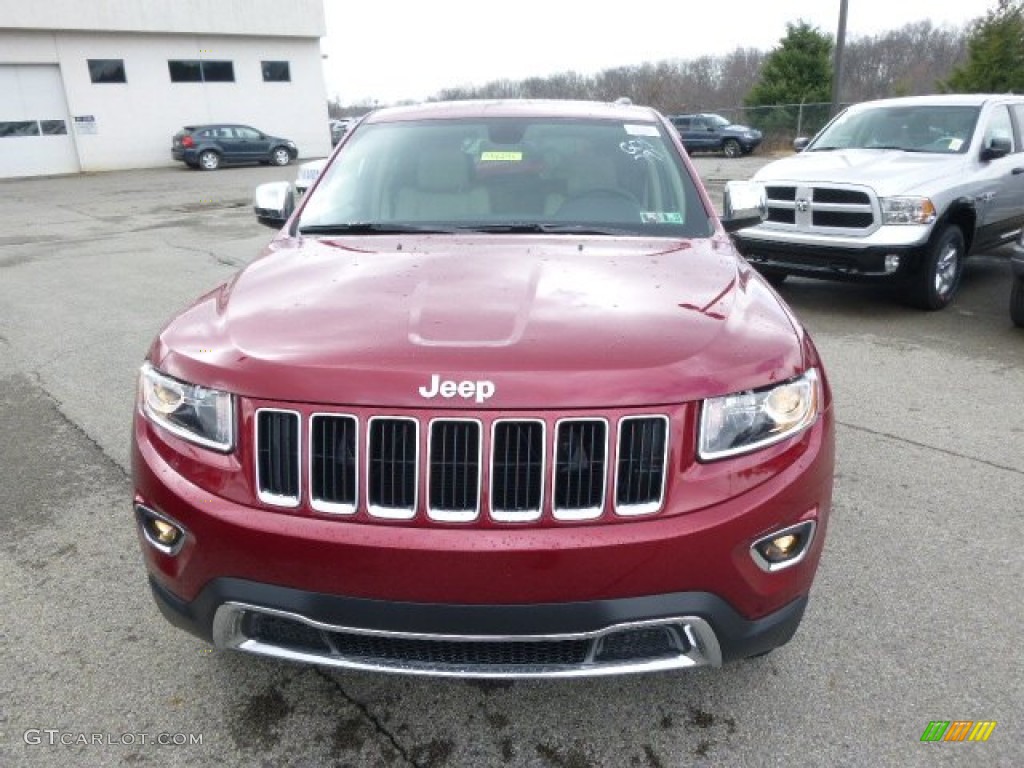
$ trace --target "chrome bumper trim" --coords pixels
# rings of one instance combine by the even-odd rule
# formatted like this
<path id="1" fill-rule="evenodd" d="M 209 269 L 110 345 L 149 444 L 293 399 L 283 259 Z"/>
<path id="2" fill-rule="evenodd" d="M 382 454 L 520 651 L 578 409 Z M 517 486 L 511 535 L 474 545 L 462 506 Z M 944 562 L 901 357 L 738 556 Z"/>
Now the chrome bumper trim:
<path id="1" fill-rule="evenodd" d="M 213 642 L 218 649 L 232 649 L 274 658 L 348 669 L 413 675 L 470 678 L 567 678 L 663 671 L 708 666 L 722 666 L 720 645 L 712 628 L 704 619 L 694 616 L 683 616 L 617 624 L 596 631 L 551 635 L 449 635 L 406 633 L 331 625 L 319 622 L 295 613 L 229 601 L 218 608 L 213 621 Z M 297 649 L 269 643 L 248 636 L 244 629 L 246 616 L 251 613 L 279 618 L 300 623 L 317 631 L 401 641 L 429 641 L 456 643 L 510 643 L 588 641 L 590 645 L 585 660 L 578 664 L 476 664 L 460 665 L 409 660 L 351 658 L 338 653 L 325 636 L 324 643 L 332 648 L 331 652 L 319 652 L 309 649 Z M 616 634 L 662 627 L 678 640 L 677 654 L 666 658 L 626 659 L 611 661 L 596 661 L 604 640 Z"/>

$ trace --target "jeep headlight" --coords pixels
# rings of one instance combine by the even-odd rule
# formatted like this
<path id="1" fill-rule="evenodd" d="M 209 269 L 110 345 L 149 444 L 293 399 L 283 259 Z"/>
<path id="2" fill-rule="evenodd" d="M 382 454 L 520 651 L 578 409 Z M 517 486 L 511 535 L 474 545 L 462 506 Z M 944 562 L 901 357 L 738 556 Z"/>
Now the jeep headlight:
<path id="1" fill-rule="evenodd" d="M 140 393 L 143 412 L 148 419 L 174 434 L 194 443 L 223 452 L 230 451 L 233 447 L 234 415 L 233 400 L 231 394 L 177 380 L 162 373 L 147 362 L 142 367 L 140 373 Z"/>
<path id="2" fill-rule="evenodd" d="M 794 435 L 814 423 L 819 412 L 821 397 L 820 380 L 816 369 L 811 369 L 801 376 L 781 384 L 759 390 L 748 391 L 705 400 L 702 405 L 698 443 L 698 455 L 701 460 L 713 460 L 750 452 L 765 447 Z"/>
<path id="3" fill-rule="evenodd" d="M 930 199 L 923 197 L 889 197 L 880 199 L 883 223 L 887 225 L 901 225 L 928 224 L 936 219 L 936 208 Z"/>

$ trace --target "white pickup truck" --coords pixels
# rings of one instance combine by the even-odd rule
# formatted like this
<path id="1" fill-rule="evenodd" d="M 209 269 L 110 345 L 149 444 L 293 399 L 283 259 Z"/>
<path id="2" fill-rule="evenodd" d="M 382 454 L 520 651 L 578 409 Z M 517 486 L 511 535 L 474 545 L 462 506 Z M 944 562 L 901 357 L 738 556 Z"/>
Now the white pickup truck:
<path id="1" fill-rule="evenodd" d="M 836 117 L 811 141 L 797 139 L 798 154 L 765 165 L 753 178 L 766 189 L 767 218 L 758 225 L 733 233 L 738 248 L 769 280 L 778 283 L 790 274 L 822 278 L 898 282 L 908 303 L 931 311 L 947 306 L 956 295 L 966 256 L 1020 240 L 1024 221 L 1024 95 L 939 95 L 880 100 L 852 106 Z"/>

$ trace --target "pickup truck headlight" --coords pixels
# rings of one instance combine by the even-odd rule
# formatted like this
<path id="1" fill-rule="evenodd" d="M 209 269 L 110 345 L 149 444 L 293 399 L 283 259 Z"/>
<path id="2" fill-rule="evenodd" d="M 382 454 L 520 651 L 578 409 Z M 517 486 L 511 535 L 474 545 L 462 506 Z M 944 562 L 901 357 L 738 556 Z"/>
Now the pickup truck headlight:
<path id="1" fill-rule="evenodd" d="M 229 452 L 233 447 L 234 416 L 233 399 L 230 394 L 177 380 L 162 373 L 147 362 L 142 367 L 140 373 L 140 392 L 143 411 L 146 417 L 170 432 L 191 442 L 222 452 Z"/>
<path id="2" fill-rule="evenodd" d="M 890 197 L 880 199 L 883 223 L 887 225 L 905 225 L 928 224 L 936 219 L 936 208 L 930 199 L 923 197 Z"/>
<path id="3" fill-rule="evenodd" d="M 713 460 L 750 452 L 778 442 L 799 432 L 814 423 L 819 412 L 821 400 L 820 380 L 816 369 L 811 369 L 801 376 L 781 384 L 760 390 L 748 391 L 705 400 L 702 405 L 698 443 L 698 455 L 701 460 Z"/>

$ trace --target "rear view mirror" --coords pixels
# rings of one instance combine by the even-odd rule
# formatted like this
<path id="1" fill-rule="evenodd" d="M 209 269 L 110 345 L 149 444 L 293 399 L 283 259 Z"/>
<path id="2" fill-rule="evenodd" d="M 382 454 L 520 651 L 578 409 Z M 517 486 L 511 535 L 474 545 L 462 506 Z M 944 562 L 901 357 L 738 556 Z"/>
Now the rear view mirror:
<path id="1" fill-rule="evenodd" d="M 793 140 L 793 147 L 796 152 L 801 152 L 809 145 L 810 139 L 806 137 L 799 137 Z"/>
<path id="2" fill-rule="evenodd" d="M 260 224 L 279 230 L 287 221 L 295 209 L 295 195 L 291 183 L 284 181 L 261 184 L 257 187 L 254 194 L 254 211 Z"/>
<path id="3" fill-rule="evenodd" d="M 1008 137 L 1000 136 L 996 136 L 991 138 L 987 146 L 981 151 L 981 161 L 987 161 L 1004 157 L 1012 152 L 1012 142 Z"/>
<path id="4" fill-rule="evenodd" d="M 721 220 L 727 232 L 732 232 L 761 223 L 767 217 L 767 205 L 765 188 L 761 183 L 752 181 L 728 181 L 725 186 L 723 198 L 723 215 Z"/>

